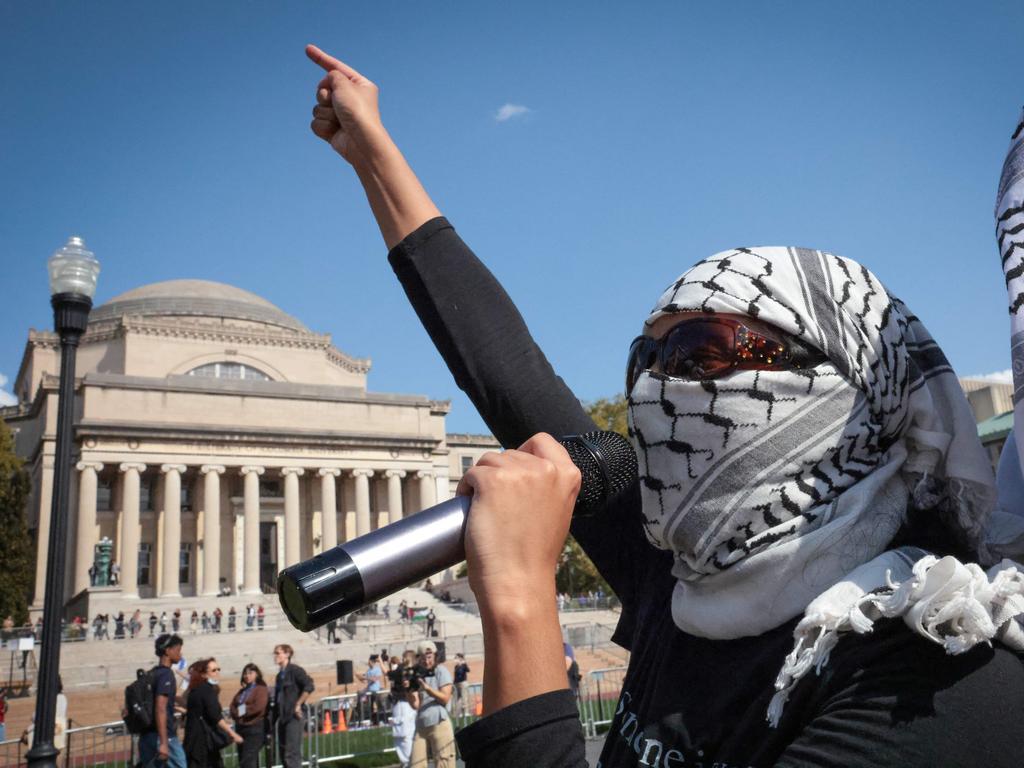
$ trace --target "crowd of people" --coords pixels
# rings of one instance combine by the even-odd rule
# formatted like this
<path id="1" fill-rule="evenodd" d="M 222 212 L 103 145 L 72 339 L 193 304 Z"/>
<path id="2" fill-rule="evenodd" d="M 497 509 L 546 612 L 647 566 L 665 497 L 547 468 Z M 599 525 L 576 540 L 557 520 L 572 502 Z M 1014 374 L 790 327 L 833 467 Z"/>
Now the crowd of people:
<path id="1" fill-rule="evenodd" d="M 454 675 L 439 660 L 437 647 L 432 640 L 422 640 L 415 651 L 407 649 L 400 656 L 391 654 L 384 648 L 379 654 L 370 654 L 365 671 L 356 675 L 364 685 L 357 698 L 355 718 L 370 725 L 390 721 L 397 756 L 403 767 L 426 768 L 428 749 L 433 756 L 436 768 L 455 768 L 455 747 L 452 715 L 464 715 L 470 712 L 468 693 L 468 674 L 470 669 L 462 653 L 455 656 Z"/>
<path id="2" fill-rule="evenodd" d="M 91 632 L 92 640 L 113 640 L 133 639 L 146 636 L 153 639 L 157 634 L 176 633 L 188 631 L 192 634 L 243 631 L 262 631 L 265 626 L 265 610 L 263 606 L 251 602 L 241 613 L 232 604 L 225 613 L 218 605 L 211 610 L 192 610 L 188 616 L 178 608 L 170 613 L 166 610 L 150 611 L 147 617 L 140 608 L 126 615 L 123 610 L 116 613 L 97 613 L 90 622 L 86 617 L 76 615 L 69 620 L 62 618 L 62 638 L 66 640 L 88 640 Z M 0 637 L 4 641 L 16 637 L 31 636 L 40 643 L 45 618 L 41 613 L 34 621 L 27 619 L 23 625 L 16 626 L 12 616 L 7 616 L 3 621 Z"/>
<path id="3" fill-rule="evenodd" d="M 303 708 L 314 687 L 312 680 L 301 667 L 292 663 L 293 648 L 283 644 L 275 646 L 273 657 L 278 669 L 272 691 L 268 686 L 258 665 L 249 662 L 241 669 L 238 687 L 229 703 L 226 717 L 220 699 L 222 670 L 216 658 L 205 657 L 188 664 L 184 657 L 184 640 L 180 635 L 163 633 L 155 639 L 155 651 L 160 663 L 149 673 L 154 693 L 151 725 L 139 737 L 139 760 L 143 766 L 157 761 L 173 768 L 216 767 L 223 765 L 221 750 L 233 744 L 238 750 L 239 765 L 243 768 L 257 768 L 261 751 L 274 728 L 282 759 L 287 768 L 301 765 L 301 745 L 304 717 Z M 178 716 L 185 725 L 183 736 L 178 739 Z"/>
<path id="4" fill-rule="evenodd" d="M 279 670 L 269 685 L 258 665 L 249 662 L 241 669 L 239 683 L 225 710 L 221 698 L 224 674 L 216 658 L 206 657 L 188 663 L 184 656 L 185 641 L 180 635 L 163 633 L 154 639 L 158 665 L 148 672 L 139 669 L 139 675 L 149 675 L 153 694 L 151 725 L 139 735 L 139 762 L 147 766 L 155 761 L 173 768 L 216 767 L 223 766 L 222 749 L 235 745 L 240 768 L 256 768 L 260 752 L 274 737 L 279 759 L 285 768 L 299 768 L 303 735 L 314 713 L 307 701 L 316 688 L 309 674 L 293 661 L 294 649 L 285 643 L 274 646 L 273 659 Z M 364 686 L 357 696 L 354 708 L 341 703 L 338 715 L 355 725 L 391 725 L 397 755 L 403 766 L 426 768 L 428 749 L 438 768 L 455 768 L 455 751 L 452 715 L 471 713 L 467 680 L 470 669 L 461 653 L 455 657 L 454 674 L 438 661 L 438 649 L 431 640 L 422 640 L 415 650 L 406 650 L 400 655 L 389 655 L 386 649 L 370 656 L 365 670 L 357 675 Z M 179 722 L 184 726 L 179 739 Z"/>
<path id="5" fill-rule="evenodd" d="M 574 595 L 559 592 L 556 596 L 556 600 L 559 611 L 569 610 L 606 609 L 613 606 L 603 589 L 595 590 L 591 590 L 585 593 Z"/>

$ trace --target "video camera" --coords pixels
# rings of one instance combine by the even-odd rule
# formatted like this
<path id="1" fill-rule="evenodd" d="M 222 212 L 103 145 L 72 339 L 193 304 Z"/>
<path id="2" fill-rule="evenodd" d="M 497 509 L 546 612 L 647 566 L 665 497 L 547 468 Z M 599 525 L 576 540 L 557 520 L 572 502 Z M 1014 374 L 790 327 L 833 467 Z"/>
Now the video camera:
<path id="1" fill-rule="evenodd" d="M 387 675 L 390 680 L 393 689 L 413 691 L 418 691 L 420 688 L 420 682 L 422 678 L 429 677 L 435 673 L 422 664 L 418 664 L 411 667 L 403 665 L 389 671 Z M 409 686 L 404 685 L 407 681 Z"/>

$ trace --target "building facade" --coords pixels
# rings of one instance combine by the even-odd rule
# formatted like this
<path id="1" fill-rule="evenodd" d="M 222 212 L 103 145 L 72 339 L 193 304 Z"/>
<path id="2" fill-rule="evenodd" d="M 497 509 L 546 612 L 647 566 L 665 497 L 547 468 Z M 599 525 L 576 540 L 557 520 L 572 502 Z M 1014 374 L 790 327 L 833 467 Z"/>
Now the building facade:
<path id="1" fill-rule="evenodd" d="M 95 546 L 103 539 L 111 540 L 123 599 L 222 594 L 256 594 L 272 590 L 278 570 L 449 497 L 464 465 L 462 454 L 477 456 L 494 443 L 490 437 L 460 436 L 460 452 L 453 458 L 444 429 L 449 403 L 424 396 L 368 392 L 369 360 L 353 358 L 335 347 L 329 335 L 315 333 L 264 299 L 236 287 L 207 281 L 178 280 L 152 284 L 127 292 L 94 309 L 77 355 L 73 446 L 74 462 L 66 599 L 90 589 Z M 16 451 L 26 460 L 33 486 L 26 517 L 37 549 L 33 610 L 42 608 L 53 483 L 60 341 L 54 332 L 31 330 L 14 387 L 20 403 L 0 410 L 0 415 L 15 432 Z"/>
<path id="2" fill-rule="evenodd" d="M 960 378 L 959 383 L 967 398 L 978 426 L 979 437 L 994 470 L 998 465 L 1003 446 L 1013 426 L 1013 385 L 1009 383 L 996 382 L 984 379 Z"/>

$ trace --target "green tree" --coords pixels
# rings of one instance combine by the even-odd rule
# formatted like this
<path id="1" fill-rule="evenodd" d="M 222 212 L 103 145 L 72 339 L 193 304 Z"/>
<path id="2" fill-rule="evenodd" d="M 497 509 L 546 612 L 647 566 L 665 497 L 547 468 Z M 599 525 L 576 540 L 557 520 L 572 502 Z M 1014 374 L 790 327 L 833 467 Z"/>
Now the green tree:
<path id="1" fill-rule="evenodd" d="M 27 529 L 25 517 L 25 508 L 30 488 L 30 479 L 21 459 L 15 454 L 13 436 L 7 424 L 0 419 L 0 562 L 3 566 L 0 570 L 0 620 L 10 615 L 18 626 L 27 619 L 28 598 L 34 567 L 31 542 Z"/>
<path id="2" fill-rule="evenodd" d="M 608 595 L 614 594 L 610 587 L 573 537 L 569 536 L 556 573 L 556 586 L 559 592 L 577 594 L 601 589 Z M 599 429 L 627 435 L 627 402 L 624 396 L 620 394 L 610 398 L 601 398 L 586 404 L 588 413 Z"/>
<path id="3" fill-rule="evenodd" d="M 601 398 L 586 404 L 587 411 L 600 430 L 613 431 L 627 437 L 627 401 L 623 394 L 618 394 L 610 398 Z"/>
<path id="4" fill-rule="evenodd" d="M 592 562 L 572 536 L 570 535 L 565 544 L 556 574 L 556 587 L 558 591 L 573 595 L 577 595 L 591 591 L 603 590 L 606 595 L 614 595 L 613 591 Z"/>

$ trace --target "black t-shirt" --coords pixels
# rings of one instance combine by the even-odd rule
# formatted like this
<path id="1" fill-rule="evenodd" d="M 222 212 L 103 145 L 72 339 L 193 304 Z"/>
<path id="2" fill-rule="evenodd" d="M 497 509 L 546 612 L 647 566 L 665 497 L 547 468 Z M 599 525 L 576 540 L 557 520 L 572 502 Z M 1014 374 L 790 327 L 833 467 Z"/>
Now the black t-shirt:
<path id="1" fill-rule="evenodd" d="M 571 531 L 621 599 L 624 608 L 613 640 L 632 652 L 629 666 L 599 766 L 699 766 L 703 768 L 766 768 L 770 766 L 964 766 L 1020 768 L 1024 760 L 1024 667 L 1017 656 L 1004 648 L 982 646 L 956 657 L 908 629 L 900 620 L 878 622 L 870 636 L 844 635 L 819 676 L 809 673 L 792 692 L 778 728 L 769 728 L 766 717 L 775 679 L 793 645 L 794 620 L 760 636 L 719 642 L 695 637 L 678 630 L 671 617 L 671 554 L 652 548 L 641 531 L 639 490 L 635 487 L 616 504 L 595 517 L 573 520 Z M 515 447 L 540 430 L 561 436 L 594 429 L 592 421 L 534 343 L 518 311 L 499 284 L 441 217 L 425 224 L 392 250 L 389 258 L 413 306 L 456 379 L 504 447 Z M 527 755 L 533 767 L 585 765 L 579 727 L 565 727 L 577 716 L 570 694 L 537 696 L 485 717 L 457 736 L 468 765 L 515 766 Z"/>
<path id="2" fill-rule="evenodd" d="M 154 706 L 157 706 L 156 696 L 166 696 L 167 724 L 168 735 L 173 735 L 175 731 L 175 711 L 174 707 L 176 690 L 176 682 L 174 673 L 170 667 L 159 666 L 154 669 Z"/>

